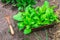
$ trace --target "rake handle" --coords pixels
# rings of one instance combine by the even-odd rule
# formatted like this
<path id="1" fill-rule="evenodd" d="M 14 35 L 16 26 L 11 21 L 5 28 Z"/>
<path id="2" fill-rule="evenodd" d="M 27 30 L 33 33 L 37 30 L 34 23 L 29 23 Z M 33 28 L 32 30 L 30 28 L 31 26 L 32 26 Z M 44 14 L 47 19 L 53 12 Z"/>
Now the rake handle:
<path id="1" fill-rule="evenodd" d="M 6 17 L 6 19 L 8 23 L 10 30 L 11 34 L 14 35 L 14 31 L 10 21 L 10 17 Z"/>
<path id="2" fill-rule="evenodd" d="M 9 25 L 10 30 L 12 35 L 14 35 L 14 31 L 12 25 Z"/>

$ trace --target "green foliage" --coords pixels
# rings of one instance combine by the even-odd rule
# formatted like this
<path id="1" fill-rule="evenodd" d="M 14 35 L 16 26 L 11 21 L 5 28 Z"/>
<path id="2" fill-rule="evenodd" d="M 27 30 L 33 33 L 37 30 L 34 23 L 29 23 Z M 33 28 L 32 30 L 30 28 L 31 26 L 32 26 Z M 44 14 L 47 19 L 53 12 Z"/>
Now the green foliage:
<path id="1" fill-rule="evenodd" d="M 24 28 L 24 23 L 20 22 L 21 23 L 17 23 L 19 30 L 25 29 Z"/>
<path id="2" fill-rule="evenodd" d="M 22 30 L 24 29 L 24 34 L 29 34 L 32 30 L 34 28 L 43 27 L 41 26 L 49 25 L 55 22 L 57 22 L 58 18 L 59 17 L 55 14 L 54 10 L 55 9 L 49 6 L 49 2 L 45 1 L 43 5 L 40 7 L 38 7 L 34 8 L 30 7 L 30 5 L 27 7 L 26 8 L 24 12 L 18 12 L 15 16 L 14 14 L 13 18 L 18 21 L 18 25 L 17 23 L 19 29 Z"/>
<path id="3" fill-rule="evenodd" d="M 6 1 L 5 0 L 1 0 L 1 2 L 5 3 Z"/>
<path id="4" fill-rule="evenodd" d="M 20 12 L 13 17 L 13 18 L 18 21 L 23 21 L 22 17 L 21 19 L 22 15 Z"/>
<path id="5" fill-rule="evenodd" d="M 31 5 L 31 6 L 35 4 L 36 4 L 36 0 L 1 0 L 3 3 L 12 4 L 16 6 L 17 8 L 18 6 L 18 10 L 24 9 L 26 6 Z"/>
<path id="6" fill-rule="evenodd" d="M 24 34 L 28 34 L 31 33 L 31 29 L 25 29 L 24 32 Z"/>

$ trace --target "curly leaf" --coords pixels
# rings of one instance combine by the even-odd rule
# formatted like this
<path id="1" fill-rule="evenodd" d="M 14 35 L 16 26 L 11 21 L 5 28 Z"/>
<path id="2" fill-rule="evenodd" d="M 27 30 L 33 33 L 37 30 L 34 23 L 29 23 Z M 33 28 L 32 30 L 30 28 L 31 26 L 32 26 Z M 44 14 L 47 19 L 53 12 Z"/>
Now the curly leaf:
<path id="1" fill-rule="evenodd" d="M 19 13 L 13 16 L 13 19 L 19 21 L 23 21 L 22 16 L 22 15 L 19 11 Z"/>
<path id="2" fill-rule="evenodd" d="M 25 29 L 24 32 L 24 34 L 30 34 L 31 33 L 31 29 Z"/>
<path id="3" fill-rule="evenodd" d="M 18 29 L 20 30 L 24 29 L 24 23 L 23 22 L 19 23 L 21 22 L 17 23 Z"/>

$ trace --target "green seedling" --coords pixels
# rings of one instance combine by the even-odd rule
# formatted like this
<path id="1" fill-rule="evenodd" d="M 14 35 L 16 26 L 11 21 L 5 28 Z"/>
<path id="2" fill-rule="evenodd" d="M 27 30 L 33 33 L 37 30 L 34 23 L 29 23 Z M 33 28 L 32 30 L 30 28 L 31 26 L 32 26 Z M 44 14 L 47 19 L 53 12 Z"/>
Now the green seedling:
<path id="1" fill-rule="evenodd" d="M 10 29 L 8 29 L 9 34 L 10 33 Z"/>

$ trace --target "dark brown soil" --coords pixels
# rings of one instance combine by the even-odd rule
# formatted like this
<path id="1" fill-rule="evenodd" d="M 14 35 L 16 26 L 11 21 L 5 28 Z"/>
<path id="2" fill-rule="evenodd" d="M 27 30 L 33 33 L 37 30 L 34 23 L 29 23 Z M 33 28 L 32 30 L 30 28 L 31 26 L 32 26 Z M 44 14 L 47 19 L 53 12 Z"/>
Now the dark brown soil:
<path id="1" fill-rule="evenodd" d="M 18 12 L 17 9 L 14 8 L 14 10 L 12 10 L 12 6 L 11 5 L 7 5 L 3 4 L 0 2 L 0 40 L 60 40 L 60 23 L 56 25 L 52 26 L 52 28 L 45 29 L 34 32 L 29 35 L 25 35 L 20 31 L 18 31 L 17 27 L 13 19 L 12 20 L 12 16 Z M 6 16 L 4 15 L 10 15 L 11 16 L 10 20 L 11 18 L 12 25 L 14 29 L 15 33 L 15 35 L 13 36 L 8 32 L 9 28 L 6 20 L 4 17 Z M 59 14 L 60 16 L 60 0 L 55 0 L 57 1 L 52 0 L 48 0 L 50 3 L 50 5 L 57 5 L 57 8 L 55 10 L 59 17 L 60 18 Z M 44 0 L 38 0 L 38 3 L 34 6 L 36 7 L 37 6 L 41 6 L 43 4 Z M 5 6 L 4 7 L 4 5 L 5 5 Z"/>

